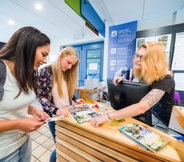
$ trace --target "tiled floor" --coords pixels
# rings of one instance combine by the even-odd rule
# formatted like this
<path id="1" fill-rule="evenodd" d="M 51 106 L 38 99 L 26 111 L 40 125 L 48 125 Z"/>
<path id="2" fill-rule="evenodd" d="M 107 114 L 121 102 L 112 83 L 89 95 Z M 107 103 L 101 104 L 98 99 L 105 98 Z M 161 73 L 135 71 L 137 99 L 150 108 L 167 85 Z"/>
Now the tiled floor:
<path id="1" fill-rule="evenodd" d="M 44 125 L 36 131 L 35 131 L 31 133 L 32 143 L 32 157 L 31 162 L 49 162 L 50 155 L 51 153 L 55 148 L 54 140 L 53 139 L 49 129 L 47 123 Z"/>

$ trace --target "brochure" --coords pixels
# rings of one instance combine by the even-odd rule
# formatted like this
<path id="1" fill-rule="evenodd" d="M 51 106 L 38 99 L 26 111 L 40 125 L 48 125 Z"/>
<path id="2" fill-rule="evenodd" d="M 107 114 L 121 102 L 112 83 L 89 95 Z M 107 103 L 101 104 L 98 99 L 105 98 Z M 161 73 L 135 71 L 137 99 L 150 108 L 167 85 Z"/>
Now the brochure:
<path id="1" fill-rule="evenodd" d="M 128 137 L 133 140 L 138 144 L 145 149 L 148 149 L 154 152 L 158 152 L 160 150 L 165 146 L 166 146 L 169 141 L 169 140 L 164 137 L 162 137 L 159 135 L 140 125 L 135 123 L 130 123 L 132 124 L 125 125 L 120 127 L 120 132 L 127 136 Z"/>
<path id="2" fill-rule="evenodd" d="M 71 107 L 73 108 L 68 108 L 68 110 L 71 115 L 78 123 L 82 123 L 90 121 L 90 119 L 105 113 L 109 110 L 105 108 L 98 104 L 93 105 L 89 104 L 84 104 L 86 105 L 80 105 L 79 107 L 75 106 Z"/>
<path id="3" fill-rule="evenodd" d="M 49 117 L 51 118 L 47 118 L 47 119 L 43 121 L 46 122 L 51 122 L 59 120 L 60 120 L 64 119 L 60 117 Z"/>

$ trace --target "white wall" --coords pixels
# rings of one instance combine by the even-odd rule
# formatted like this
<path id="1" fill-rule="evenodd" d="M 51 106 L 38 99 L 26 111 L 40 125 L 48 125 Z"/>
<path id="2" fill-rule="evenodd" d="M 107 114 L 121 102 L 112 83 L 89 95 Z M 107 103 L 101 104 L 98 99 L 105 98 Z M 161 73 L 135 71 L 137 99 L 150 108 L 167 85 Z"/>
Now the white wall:
<path id="1" fill-rule="evenodd" d="M 108 52 L 108 38 L 109 26 L 106 26 L 106 36 L 104 39 L 101 35 L 97 36 L 91 31 L 87 29 L 87 30 L 80 33 L 83 33 L 83 38 L 78 40 L 74 40 L 73 37 L 73 35 L 64 35 L 61 37 L 51 39 L 51 50 L 50 55 L 58 54 L 60 49 L 60 46 L 71 45 L 81 44 L 86 43 L 93 42 L 97 41 L 104 40 L 104 68 L 103 66 L 104 71 L 103 76 L 103 80 L 106 80 L 107 76 L 107 70 Z M 177 14 L 167 15 L 165 16 L 152 19 L 138 21 L 137 31 L 145 30 L 154 28 L 168 26 L 177 24 L 184 23 L 184 10 L 181 10 L 176 13 Z"/>
<path id="2" fill-rule="evenodd" d="M 79 44 L 87 43 L 97 41 L 104 40 L 104 39 L 99 33 L 99 36 L 98 36 L 88 29 L 87 29 L 84 31 L 79 32 L 79 34 L 82 33 L 83 37 L 82 39 L 74 40 L 73 35 L 77 33 L 71 34 L 63 35 L 59 37 L 51 39 L 51 49 L 50 53 L 51 55 L 54 54 L 58 54 L 60 51 L 60 46 L 74 45 Z"/>

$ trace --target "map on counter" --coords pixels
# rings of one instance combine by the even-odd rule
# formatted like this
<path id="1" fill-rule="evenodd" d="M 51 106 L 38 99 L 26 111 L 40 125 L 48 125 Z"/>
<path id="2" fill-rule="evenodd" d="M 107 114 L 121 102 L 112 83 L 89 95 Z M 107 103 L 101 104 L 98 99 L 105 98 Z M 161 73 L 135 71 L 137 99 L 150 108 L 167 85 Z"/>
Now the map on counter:
<path id="1" fill-rule="evenodd" d="M 154 152 L 158 152 L 160 150 L 165 146 L 166 146 L 169 141 L 168 139 L 159 135 L 140 125 L 135 123 L 131 123 L 120 127 L 120 132 L 128 137 L 134 141 L 142 147 L 142 148 L 147 149 L 148 149 Z"/>
<path id="2" fill-rule="evenodd" d="M 68 110 L 70 114 L 78 123 L 82 123 L 90 121 L 90 119 L 100 115 L 108 112 L 109 110 L 101 105 L 102 104 L 84 104 L 86 105 L 74 106 L 72 108 L 68 108 Z"/>

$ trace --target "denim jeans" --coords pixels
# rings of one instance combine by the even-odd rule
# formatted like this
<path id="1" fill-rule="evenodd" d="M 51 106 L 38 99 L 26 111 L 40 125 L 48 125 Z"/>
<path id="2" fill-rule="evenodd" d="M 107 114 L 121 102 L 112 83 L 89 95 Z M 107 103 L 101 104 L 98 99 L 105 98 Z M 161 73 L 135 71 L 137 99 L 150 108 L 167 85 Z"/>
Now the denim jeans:
<path id="1" fill-rule="evenodd" d="M 48 124 L 49 128 L 54 140 L 54 142 L 56 142 L 55 137 L 55 122 L 48 122 Z M 56 149 L 52 151 L 54 152 L 51 153 L 50 159 L 50 162 L 56 162 Z"/>
<path id="2" fill-rule="evenodd" d="M 32 143 L 32 141 L 30 137 L 28 137 L 28 138 L 22 146 L 18 149 L 6 157 L 0 160 L 0 162 L 30 162 L 31 160 Z"/>

